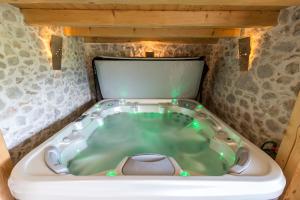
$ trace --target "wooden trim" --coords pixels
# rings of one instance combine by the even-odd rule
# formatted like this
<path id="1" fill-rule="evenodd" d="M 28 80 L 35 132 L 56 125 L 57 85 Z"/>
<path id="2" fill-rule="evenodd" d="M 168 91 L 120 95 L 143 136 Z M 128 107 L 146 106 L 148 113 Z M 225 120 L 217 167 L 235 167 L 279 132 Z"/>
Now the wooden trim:
<path id="1" fill-rule="evenodd" d="M 68 27 L 64 29 L 64 34 L 67 36 L 95 37 L 99 37 L 120 38 L 171 38 L 209 38 L 230 37 L 240 37 L 240 28 L 232 29 L 212 29 L 190 28 L 94 28 L 92 27 L 88 28 Z"/>
<path id="2" fill-rule="evenodd" d="M 298 163 L 297 167 L 295 167 L 294 175 L 293 176 L 288 187 L 285 192 L 281 199 L 284 200 L 299 200 L 300 198 L 300 189 L 299 185 L 300 175 L 300 163 Z"/>
<path id="3" fill-rule="evenodd" d="M 300 175 L 300 127 L 299 125 L 297 132 L 297 136 L 296 140 L 295 145 L 290 155 L 287 163 L 284 169 L 284 173 L 287 181 L 287 186 L 285 191 L 282 197 L 280 198 L 283 200 L 299 200 L 300 198 L 300 189 L 299 185 Z"/>
<path id="4" fill-rule="evenodd" d="M 146 41 L 165 42 L 180 43 L 184 43 L 188 44 L 190 43 L 197 44 L 195 43 L 208 44 L 214 44 L 218 42 L 218 39 L 216 38 L 172 38 L 164 38 L 166 39 L 158 38 L 112 38 L 92 37 L 85 37 L 84 39 L 85 43 L 124 43 L 137 42 Z"/>
<path id="5" fill-rule="evenodd" d="M 287 184 L 286 190 L 283 195 L 281 199 L 288 200 L 296 200 L 300 199 L 300 190 L 299 186 L 300 172 L 300 93 L 299 93 L 290 119 L 289 124 L 286 131 L 280 146 L 278 154 L 276 160 L 281 167 L 286 178 Z"/>
<path id="6" fill-rule="evenodd" d="M 131 10 L 63 10 L 41 9 L 22 9 L 25 19 L 25 23 L 33 25 L 50 25 L 84 27 L 130 27 L 135 28 L 142 27 L 147 28 L 188 27 L 223 28 L 228 27 L 232 28 L 236 27 L 240 28 L 244 27 L 265 26 L 271 26 L 277 24 L 278 11 L 200 11 L 153 11 Z"/>
<path id="7" fill-rule="evenodd" d="M 5 0 L 1 2 L 12 3 L 21 3 L 26 4 L 35 3 L 55 3 L 59 4 L 61 3 L 84 4 L 112 4 L 135 5 L 154 5 L 158 4 L 167 5 L 190 5 L 211 6 L 221 6 L 219 5 L 226 6 L 288 6 L 299 5 L 299 0 L 266 0 L 262 1 L 252 0 L 183 0 L 153 0 L 149 1 L 141 0 L 9 0 Z"/>
<path id="8" fill-rule="evenodd" d="M 287 7 L 285 6 L 233 6 L 211 5 L 207 6 L 199 5 L 176 5 L 178 4 L 170 5 L 163 5 L 159 4 L 151 5 L 141 5 L 135 4 L 131 5 L 127 4 L 82 4 L 78 3 L 74 4 L 70 3 L 35 3 L 31 4 L 21 3 L 16 4 L 11 4 L 21 9 L 60 9 L 64 10 L 68 9 L 85 10 L 132 10 L 165 11 L 195 11 L 234 11 L 253 10 L 260 11 L 270 10 L 278 11 Z"/>
<path id="9" fill-rule="evenodd" d="M 11 194 L 9 189 L 7 183 L 10 173 L 12 169 L 12 163 L 10 157 L 10 155 L 7 149 L 1 132 L 0 133 L 0 200 L 12 200 L 14 199 Z"/>
<path id="10" fill-rule="evenodd" d="M 296 132 L 296 136 L 292 151 L 291 152 L 289 156 L 286 164 L 284 168 L 284 173 L 288 183 L 290 182 L 295 174 L 294 175 L 297 166 L 300 162 L 300 124 L 297 128 Z M 300 121 L 300 118 L 298 118 L 298 121 Z M 299 107 L 298 109 L 300 109 Z"/>
<path id="11" fill-rule="evenodd" d="M 289 123 L 284 135 L 283 139 L 280 146 L 277 157 L 276 158 L 277 163 L 279 164 L 282 169 L 284 169 L 286 166 L 291 153 L 296 144 L 297 134 L 297 130 L 300 125 L 300 93 L 299 93 L 293 109 Z"/>

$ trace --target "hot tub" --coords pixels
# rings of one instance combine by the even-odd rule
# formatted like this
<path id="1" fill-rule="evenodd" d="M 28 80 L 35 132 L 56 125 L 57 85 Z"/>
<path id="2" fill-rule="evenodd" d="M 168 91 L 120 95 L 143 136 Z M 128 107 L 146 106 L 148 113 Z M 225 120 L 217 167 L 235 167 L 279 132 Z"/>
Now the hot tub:
<path id="1" fill-rule="evenodd" d="M 19 200 L 82 199 L 183 199 L 239 199 L 264 200 L 277 198 L 282 192 L 285 184 L 285 179 L 278 165 L 269 157 L 259 149 L 233 130 L 201 105 L 194 101 L 188 100 L 105 100 L 98 103 L 86 112 L 77 120 L 67 126 L 30 153 L 15 166 L 9 180 L 9 186 L 14 196 Z"/>
<path id="2" fill-rule="evenodd" d="M 95 78 L 98 94 L 102 99 L 80 117 L 39 146 L 26 156 L 15 166 L 9 179 L 9 187 L 16 198 L 22 200 L 91 200 L 108 199 L 112 200 L 123 199 L 137 200 L 156 199 L 173 200 L 177 199 L 234 200 L 269 200 L 279 197 L 285 185 L 285 179 L 280 168 L 271 158 L 232 129 L 195 100 L 201 98 L 200 94 L 204 62 L 200 58 L 167 59 L 149 58 L 145 59 L 111 58 L 100 58 L 94 60 Z"/>

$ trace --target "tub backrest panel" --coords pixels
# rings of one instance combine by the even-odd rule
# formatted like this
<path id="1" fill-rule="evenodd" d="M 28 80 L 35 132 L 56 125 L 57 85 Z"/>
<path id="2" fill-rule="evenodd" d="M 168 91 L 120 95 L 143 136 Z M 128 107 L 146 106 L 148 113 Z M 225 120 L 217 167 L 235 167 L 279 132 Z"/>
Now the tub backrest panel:
<path id="1" fill-rule="evenodd" d="M 95 60 L 94 63 L 98 81 L 103 99 L 113 98 L 114 99 L 129 98 L 133 99 L 135 98 L 139 99 L 150 98 L 161 98 L 165 99 L 170 98 L 186 98 L 195 99 L 198 93 L 204 64 L 203 61 L 195 58 L 193 59 L 148 59 L 109 59 Z"/>

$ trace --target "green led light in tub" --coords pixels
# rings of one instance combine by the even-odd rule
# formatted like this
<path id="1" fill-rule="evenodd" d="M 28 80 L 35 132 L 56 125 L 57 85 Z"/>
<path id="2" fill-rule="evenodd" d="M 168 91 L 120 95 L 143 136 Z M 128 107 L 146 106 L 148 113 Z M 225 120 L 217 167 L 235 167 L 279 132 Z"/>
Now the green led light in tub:
<path id="1" fill-rule="evenodd" d="M 179 175 L 182 176 L 186 176 L 184 177 L 189 176 L 190 176 L 189 172 L 187 171 L 181 171 Z"/>
<path id="2" fill-rule="evenodd" d="M 97 111 L 100 111 L 101 109 L 101 105 L 97 104 L 96 103 L 95 107 Z"/>
<path id="3" fill-rule="evenodd" d="M 109 170 L 106 174 L 106 176 L 112 176 L 110 177 L 114 176 L 118 176 L 117 175 L 116 171 L 112 170 Z"/>
<path id="4" fill-rule="evenodd" d="M 204 108 L 204 106 L 203 105 L 199 105 L 195 108 L 200 109 Z"/>
<path id="5" fill-rule="evenodd" d="M 201 130 L 202 129 L 201 126 L 200 122 L 194 119 L 191 123 L 191 127 L 196 130 Z"/>
<path id="6" fill-rule="evenodd" d="M 174 100 L 173 98 L 171 102 L 173 105 L 177 105 L 178 104 L 178 100 L 174 98 Z"/>
<path id="7" fill-rule="evenodd" d="M 223 160 L 224 160 L 224 152 L 220 152 L 219 155 L 220 155 L 220 159 Z"/>

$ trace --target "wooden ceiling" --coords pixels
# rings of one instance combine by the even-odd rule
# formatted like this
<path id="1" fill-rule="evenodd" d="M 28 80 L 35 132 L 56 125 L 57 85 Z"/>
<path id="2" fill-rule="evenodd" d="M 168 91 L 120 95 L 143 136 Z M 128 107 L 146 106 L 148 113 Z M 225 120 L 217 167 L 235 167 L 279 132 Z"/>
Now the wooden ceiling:
<path id="1" fill-rule="evenodd" d="M 240 35 L 240 28 L 251 27 L 271 26 L 276 25 L 279 11 L 283 8 L 295 5 L 300 5 L 300 0 L 153 0 L 149 1 L 143 0 L 10 0 L 6 1 L 0 0 L 0 2 L 10 3 L 20 8 L 25 17 L 25 22 L 32 25 L 56 25 L 65 27 L 65 34 L 68 36 L 83 36 L 87 42 L 98 41 L 125 41 L 148 40 L 173 41 L 212 43 L 216 41 L 216 38 L 231 37 L 236 37 Z"/>
<path id="2" fill-rule="evenodd" d="M 273 7 L 273 8 L 293 6 L 299 4 L 299 0 L 235 0 L 153 0 L 149 1 L 143 0 L 6 0 L 1 0 L 1 2 L 5 2 L 13 4 L 20 5 L 27 8 L 32 8 L 32 6 L 37 6 L 34 8 L 49 8 L 49 5 L 54 6 L 51 8 L 56 8 L 58 7 L 62 9 L 62 5 L 65 5 L 65 8 L 70 9 L 69 5 L 76 9 L 90 9 L 94 7 L 108 9 L 126 9 L 131 8 L 135 9 L 152 8 L 156 8 L 160 10 L 161 8 L 166 7 L 173 9 L 176 8 L 183 8 L 184 10 L 189 7 L 195 7 L 193 6 L 204 7 L 240 7 L 260 7 L 264 9 L 267 7 Z"/>
<path id="3" fill-rule="evenodd" d="M 148 10 L 171 11 L 169 10 L 182 11 L 188 11 L 211 10 L 266 10 L 266 6 L 260 5 L 249 6 L 241 5 L 221 5 L 223 4 L 217 5 L 209 5 L 211 4 L 206 5 L 192 4 L 187 3 L 183 0 L 181 1 L 186 3 L 185 4 L 181 3 L 156 4 L 152 4 L 149 2 L 140 2 L 143 3 L 138 5 L 136 4 L 130 4 L 122 3 L 118 4 L 106 3 L 101 4 L 99 3 L 87 3 L 85 4 L 80 2 L 78 3 L 48 3 L 14 3 L 15 6 L 25 9 L 31 9 L 29 8 L 40 9 L 69 9 L 92 10 Z M 278 5 L 276 6 L 267 6 L 267 10 L 277 10 L 286 6 L 282 5 Z M 111 1 L 114 2 L 116 1 Z"/>

